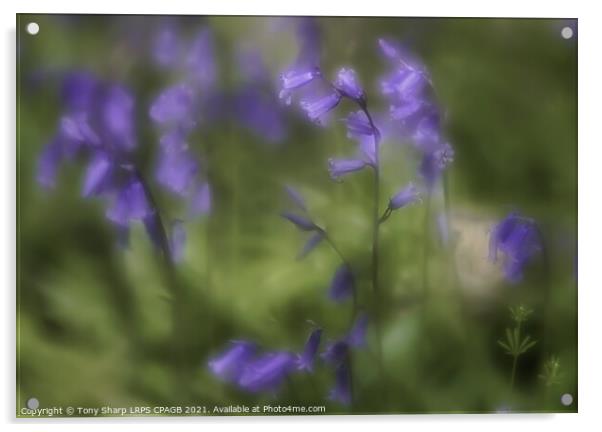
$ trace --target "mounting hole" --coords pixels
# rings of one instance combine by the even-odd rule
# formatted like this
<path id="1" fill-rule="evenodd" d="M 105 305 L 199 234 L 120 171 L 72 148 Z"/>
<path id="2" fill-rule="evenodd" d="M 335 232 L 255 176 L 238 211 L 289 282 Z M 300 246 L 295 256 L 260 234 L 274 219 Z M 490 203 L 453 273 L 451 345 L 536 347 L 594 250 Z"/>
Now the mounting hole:
<path id="1" fill-rule="evenodd" d="M 39 30 L 40 29 L 38 24 L 35 22 L 31 22 L 27 24 L 26 29 L 27 33 L 31 34 L 29 35 L 34 35 L 38 34 Z"/>
<path id="2" fill-rule="evenodd" d="M 561 403 L 565 406 L 570 406 L 573 402 L 573 397 L 570 393 L 566 393 L 561 396 Z"/>
<path id="3" fill-rule="evenodd" d="M 27 402 L 27 407 L 30 409 L 34 410 L 38 408 L 39 406 L 39 402 L 37 398 L 30 398 Z"/>
<path id="4" fill-rule="evenodd" d="M 565 39 L 571 39 L 573 36 L 573 32 L 572 28 L 568 27 L 564 27 L 561 31 L 561 36 Z"/>

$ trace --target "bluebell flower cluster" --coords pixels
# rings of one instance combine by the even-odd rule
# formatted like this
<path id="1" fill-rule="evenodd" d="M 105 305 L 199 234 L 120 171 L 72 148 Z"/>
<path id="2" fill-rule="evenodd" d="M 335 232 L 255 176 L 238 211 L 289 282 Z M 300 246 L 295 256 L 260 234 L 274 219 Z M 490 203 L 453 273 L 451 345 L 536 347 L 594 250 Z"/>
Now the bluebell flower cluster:
<path id="1" fill-rule="evenodd" d="M 122 244 L 127 242 L 130 224 L 138 221 L 144 224 L 152 240 L 165 252 L 169 252 L 167 236 L 148 186 L 135 162 L 133 153 L 137 146 L 135 122 L 135 100 L 130 91 L 122 85 L 105 81 L 87 72 L 76 71 L 65 74 L 62 85 L 61 96 L 64 107 L 55 135 L 44 148 L 38 161 L 37 178 L 39 183 L 46 187 L 54 187 L 60 165 L 64 162 L 83 158 L 87 165 L 82 186 L 82 196 L 87 197 L 99 197 L 107 201 L 106 218 L 114 224 Z"/>
<path id="2" fill-rule="evenodd" d="M 454 159 L 454 150 L 444 137 L 441 129 L 442 114 L 433 97 L 434 91 L 431 78 L 426 67 L 393 43 L 384 39 L 379 39 L 379 48 L 389 64 L 390 71 L 380 82 L 381 93 L 389 100 L 390 113 L 403 138 L 411 140 L 421 155 L 419 173 L 428 191 L 432 191 L 445 170 Z"/>
<path id="3" fill-rule="evenodd" d="M 525 266 L 535 255 L 541 252 L 543 247 L 539 231 L 534 220 L 522 216 L 515 212 L 512 212 L 494 226 L 490 234 L 489 251 L 489 259 L 493 262 L 498 262 L 500 252 L 502 256 L 503 269 L 506 279 L 512 283 L 516 283 L 522 280 Z"/>
<path id="4" fill-rule="evenodd" d="M 321 340 L 322 330 L 318 328 L 312 331 L 301 354 L 297 354 L 287 351 L 261 351 L 254 343 L 246 341 L 233 341 L 228 349 L 209 361 L 208 365 L 210 370 L 216 377 L 236 385 L 241 389 L 253 393 L 263 392 L 276 393 L 292 373 L 307 372 L 312 372 Z"/>

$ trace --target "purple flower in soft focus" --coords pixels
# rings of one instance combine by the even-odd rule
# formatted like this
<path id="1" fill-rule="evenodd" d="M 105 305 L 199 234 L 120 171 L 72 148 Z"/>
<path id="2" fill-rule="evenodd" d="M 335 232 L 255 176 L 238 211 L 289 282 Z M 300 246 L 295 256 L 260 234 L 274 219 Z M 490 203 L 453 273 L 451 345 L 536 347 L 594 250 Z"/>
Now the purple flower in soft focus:
<path id="1" fill-rule="evenodd" d="M 198 164 L 189 150 L 175 152 L 161 152 L 157 169 L 156 176 L 158 182 L 172 191 L 180 195 L 187 196 L 191 187 L 199 170 Z"/>
<path id="2" fill-rule="evenodd" d="M 43 186 L 47 188 L 55 187 L 55 185 L 58 167 L 63 158 L 63 154 L 61 142 L 59 138 L 55 137 L 52 141 L 45 146 L 38 160 L 37 169 L 37 181 Z"/>
<path id="3" fill-rule="evenodd" d="M 435 150 L 430 152 L 424 153 L 419 168 L 419 172 L 429 190 L 431 190 L 446 168 L 452 161 L 453 163 L 454 153 L 453 149 L 447 142 Z"/>
<path id="4" fill-rule="evenodd" d="M 302 216 L 289 212 L 284 212 L 280 215 L 291 222 L 301 230 L 304 231 L 313 231 L 319 229 L 311 220 L 304 216 Z"/>
<path id="5" fill-rule="evenodd" d="M 415 185 L 410 183 L 398 192 L 390 199 L 389 203 L 389 207 L 392 211 L 406 206 L 416 202 L 420 200 L 420 195 Z"/>
<path id="6" fill-rule="evenodd" d="M 342 264 L 336 271 L 332 279 L 328 295 L 330 299 L 336 302 L 341 302 L 347 299 L 353 295 L 355 288 L 355 282 L 353 274 L 351 270 L 347 264 Z"/>
<path id="7" fill-rule="evenodd" d="M 497 261 L 499 252 L 503 253 L 503 267 L 505 276 L 510 282 L 514 283 L 518 282 L 522 279 L 524 266 L 531 260 L 533 256 L 541 251 L 542 247 L 539 231 L 534 221 L 520 216 L 516 213 L 511 213 L 491 229 L 489 248 L 489 259 L 493 262 Z"/>
<path id="8" fill-rule="evenodd" d="M 94 100 L 98 91 L 98 81 L 96 77 L 87 72 L 78 71 L 68 72 L 63 80 L 61 91 L 61 99 L 68 112 L 81 112 L 90 110 Z"/>
<path id="9" fill-rule="evenodd" d="M 296 189 L 289 185 L 285 185 L 285 191 L 288 196 L 293 203 L 301 210 L 306 212 L 307 211 L 307 207 L 304 199 L 302 196 Z"/>
<path id="10" fill-rule="evenodd" d="M 194 125 L 194 93 L 193 88 L 186 84 L 176 84 L 164 90 L 155 100 L 152 104 L 150 110 L 150 116 L 155 122 L 161 125 L 181 125 L 187 127 Z"/>
<path id="11" fill-rule="evenodd" d="M 224 380 L 234 382 L 238 380 L 247 366 L 254 356 L 257 348 L 253 343 L 245 341 L 233 341 L 230 347 L 224 352 L 208 362 L 209 368 L 214 375 Z"/>
<path id="12" fill-rule="evenodd" d="M 276 391 L 289 374 L 295 368 L 296 358 L 292 353 L 286 352 L 272 352 L 261 355 L 260 357 L 249 362 L 244 369 L 238 380 L 238 385 L 242 388 L 248 391 L 253 392 Z"/>
<path id="13" fill-rule="evenodd" d="M 321 353 L 321 357 L 328 363 L 333 365 L 337 365 L 347 360 L 349 353 L 349 343 L 345 340 L 338 340 L 328 344 L 325 350 Z"/>
<path id="14" fill-rule="evenodd" d="M 187 64 L 190 81 L 204 90 L 209 88 L 214 85 L 217 75 L 217 70 L 215 62 L 214 47 L 214 40 L 212 32 L 209 28 L 203 28 L 196 36 L 193 41 L 191 46 L 188 51 Z"/>
<path id="15" fill-rule="evenodd" d="M 205 182 L 197 186 L 197 190 L 193 194 L 190 205 L 190 211 L 193 216 L 207 214 L 211 211 L 212 203 L 212 198 L 211 189 L 209 183 Z"/>
<path id="16" fill-rule="evenodd" d="M 336 367 L 335 374 L 335 386 L 331 390 L 329 394 L 329 399 L 340 403 L 344 405 L 350 405 L 352 397 L 351 394 L 351 373 L 348 362 L 342 362 Z"/>
<path id="17" fill-rule="evenodd" d="M 285 135 L 285 128 L 283 116 L 277 101 L 273 99 L 269 93 L 265 93 L 258 88 L 254 83 L 239 90 L 233 97 L 233 114 L 240 124 L 265 140 L 272 143 L 281 141 Z"/>
<path id="18" fill-rule="evenodd" d="M 124 87 L 113 85 L 106 92 L 102 112 L 104 127 L 102 132 L 106 133 L 110 145 L 121 150 L 128 151 L 132 150 L 136 146 L 133 116 L 134 118 L 134 98 Z"/>
<path id="19" fill-rule="evenodd" d="M 310 236 L 304 245 L 302 249 L 298 255 L 297 259 L 301 259 L 305 257 L 321 243 L 324 238 L 323 232 L 317 231 Z"/>
<path id="20" fill-rule="evenodd" d="M 153 211 L 147 197 L 144 187 L 140 181 L 136 180 L 132 180 L 127 184 L 120 188 L 115 197 L 111 206 L 106 213 L 107 218 L 119 225 L 127 225 L 132 220 L 142 220 L 154 212 Z"/>
<path id="21" fill-rule="evenodd" d="M 82 196 L 87 197 L 93 195 L 98 195 L 109 188 L 112 177 L 111 175 L 114 168 L 113 164 L 106 153 L 98 151 L 89 163 L 84 179 L 84 182 L 82 190 Z"/>
<path id="22" fill-rule="evenodd" d="M 305 99 L 300 102 L 301 107 L 312 121 L 320 122 L 322 117 L 337 106 L 341 99 L 341 95 L 336 92 L 329 92 L 328 94 L 317 96 L 310 99 Z"/>
<path id="23" fill-rule="evenodd" d="M 152 52 L 154 60 L 161 66 L 166 67 L 172 67 L 180 57 L 181 50 L 180 41 L 176 33 L 172 27 L 164 27 L 157 35 L 153 43 L 153 48 Z"/>
<path id="24" fill-rule="evenodd" d="M 366 342 L 366 333 L 368 322 L 368 318 L 366 314 L 362 312 L 356 320 L 352 328 L 347 335 L 346 340 L 351 347 L 355 348 L 359 348 L 364 346 Z"/>
<path id="25" fill-rule="evenodd" d="M 337 76 L 334 82 L 334 87 L 344 96 L 361 102 L 364 98 L 364 92 L 358 81 L 357 74 L 353 69 L 349 68 L 343 68 L 338 71 Z"/>
<path id="26" fill-rule="evenodd" d="M 348 174 L 354 172 L 358 171 L 362 169 L 367 165 L 366 161 L 359 159 L 329 159 L 328 163 L 329 167 L 329 172 L 332 179 L 336 180 L 343 176 Z"/>
<path id="27" fill-rule="evenodd" d="M 347 128 L 347 133 L 349 138 L 358 139 L 363 138 L 366 136 L 372 137 L 375 132 L 368 118 L 362 110 L 350 113 L 345 120 Z"/>
<path id="28" fill-rule="evenodd" d="M 297 361 L 297 369 L 312 372 L 313 370 L 313 364 L 320 345 L 321 337 L 322 333 L 322 329 L 315 329 L 310 335 L 305 345 L 304 350 L 302 354 L 298 356 Z"/>

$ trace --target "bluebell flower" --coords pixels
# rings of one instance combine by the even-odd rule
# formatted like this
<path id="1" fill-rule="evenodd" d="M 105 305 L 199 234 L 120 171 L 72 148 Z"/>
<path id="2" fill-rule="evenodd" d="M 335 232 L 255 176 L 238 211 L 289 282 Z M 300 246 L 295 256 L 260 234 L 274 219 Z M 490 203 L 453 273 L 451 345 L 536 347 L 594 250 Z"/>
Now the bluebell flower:
<path id="1" fill-rule="evenodd" d="M 132 220 L 142 220 L 154 212 L 154 210 L 148 200 L 144 187 L 140 181 L 132 179 L 118 190 L 112 204 L 107 210 L 106 215 L 108 219 L 119 225 L 127 225 Z"/>
<path id="2" fill-rule="evenodd" d="M 341 264 L 336 271 L 333 277 L 328 294 L 330 299 L 337 302 L 341 302 L 353 296 L 355 288 L 355 280 L 351 270 L 347 264 Z"/>
<path id="3" fill-rule="evenodd" d="M 209 368 L 214 375 L 226 381 L 235 382 L 239 379 L 248 365 L 255 355 L 257 348 L 255 344 L 245 341 L 233 341 L 228 349 L 224 352 L 208 362 Z"/>
<path id="4" fill-rule="evenodd" d="M 187 150 L 175 152 L 160 152 L 159 156 L 159 160 L 156 172 L 157 181 L 164 186 L 177 194 L 184 196 L 188 196 L 191 187 L 194 183 L 196 176 L 199 171 L 199 166 L 192 154 Z"/>
<path id="5" fill-rule="evenodd" d="M 444 143 L 435 150 L 423 153 L 419 168 L 419 173 L 423 179 L 428 189 L 431 190 L 435 184 L 440 178 L 446 167 L 453 162 L 454 156 L 454 150 L 448 143 Z"/>
<path id="6" fill-rule="evenodd" d="M 273 100 L 271 94 L 262 91 L 258 88 L 257 83 L 246 85 L 246 86 L 236 92 L 233 97 L 233 102 L 232 113 L 239 123 L 267 142 L 274 143 L 282 141 L 286 133 L 283 115 L 277 102 Z"/>
<path id="7" fill-rule="evenodd" d="M 331 158 L 328 162 L 329 170 L 330 175 L 332 179 L 337 180 L 341 177 L 350 173 L 359 171 L 368 165 L 365 160 L 359 159 L 335 159 Z"/>
<path id="8" fill-rule="evenodd" d="M 211 188 L 208 182 L 204 182 L 197 185 L 190 202 L 190 213 L 194 216 L 200 215 L 207 214 L 211 211 L 212 205 L 212 197 Z"/>
<path id="9" fill-rule="evenodd" d="M 264 354 L 259 357 L 247 363 L 237 382 L 240 387 L 248 391 L 253 392 L 277 391 L 283 382 L 294 369 L 296 364 L 296 358 L 292 353 L 281 351 L 283 352 L 272 352 Z"/>
<path id="10" fill-rule="evenodd" d="M 347 136 L 350 138 L 357 139 L 362 138 L 366 136 L 373 136 L 375 132 L 368 118 L 362 110 L 350 113 L 345 120 L 347 128 Z"/>
<path id="11" fill-rule="evenodd" d="M 329 93 L 317 96 L 310 99 L 309 98 L 305 99 L 300 102 L 301 107 L 312 121 L 320 122 L 322 117 L 336 107 L 341 99 L 341 95 L 336 92 L 329 92 Z"/>
<path id="12" fill-rule="evenodd" d="M 335 384 L 328 396 L 330 400 L 346 405 L 350 405 L 352 400 L 351 389 L 351 373 L 348 362 L 344 361 L 336 366 L 335 373 Z"/>
<path id="13" fill-rule="evenodd" d="M 307 207 L 304 199 L 302 196 L 296 189 L 289 185 L 285 185 L 285 191 L 288 196 L 293 203 L 301 210 L 305 212 L 307 211 Z"/>
<path id="14" fill-rule="evenodd" d="M 313 231 L 319 229 L 309 218 L 289 212 L 284 212 L 280 215 L 291 222 L 301 230 L 304 231 Z"/>
<path id="15" fill-rule="evenodd" d="M 89 162 L 85 176 L 82 191 L 82 196 L 87 197 L 93 195 L 99 195 L 108 189 L 111 185 L 113 171 L 115 170 L 114 164 L 106 153 L 100 151 L 95 153 L 91 161 Z"/>
<path id="16" fill-rule="evenodd" d="M 392 211 L 406 206 L 414 203 L 420 200 L 420 195 L 418 190 L 413 183 L 410 183 L 404 187 L 391 198 L 389 202 L 389 207 Z"/>
<path id="17" fill-rule="evenodd" d="M 368 318 L 365 313 L 361 313 L 356 319 L 353 326 L 347 335 L 346 340 L 349 345 L 354 348 L 359 348 L 365 346 L 366 340 L 366 333 L 368 322 Z"/>
<path id="18" fill-rule="evenodd" d="M 302 354 L 298 356 L 297 361 L 297 365 L 298 369 L 310 372 L 314 371 L 313 370 L 313 364 L 320 345 L 322 330 L 318 328 L 312 331 L 305 345 L 304 350 Z"/>
<path id="19" fill-rule="evenodd" d="M 134 126 L 134 98 L 125 88 L 115 85 L 111 85 L 105 92 L 102 106 L 103 126 L 101 133 L 106 136 L 105 140 L 114 148 L 120 151 L 130 151 L 136 146 Z"/>
<path id="20" fill-rule="evenodd" d="M 324 233 L 321 231 L 316 231 L 308 238 L 302 249 L 298 255 L 297 259 L 301 259 L 308 255 L 312 251 L 321 243 L 324 238 Z"/>
<path id="21" fill-rule="evenodd" d="M 202 90 L 207 90 L 214 86 L 217 75 L 217 69 L 215 61 L 214 48 L 214 40 L 212 31 L 207 27 L 199 31 L 193 40 L 191 45 L 188 50 L 187 65 L 190 82 L 197 86 Z"/>
<path id="22" fill-rule="evenodd" d="M 161 125 L 174 125 L 187 127 L 191 127 L 194 123 L 195 112 L 194 97 L 194 90 L 187 84 L 181 83 L 169 87 L 159 94 L 152 104 L 150 110 L 150 117 L 157 123 Z"/>
<path id="23" fill-rule="evenodd" d="M 347 341 L 344 339 L 331 342 L 327 345 L 325 350 L 321 353 L 321 357 L 328 363 L 336 366 L 346 360 L 349 354 L 350 347 Z"/>
<path id="24" fill-rule="evenodd" d="M 356 72 L 350 68 L 343 68 L 338 71 L 336 78 L 334 82 L 334 87 L 344 96 L 357 101 L 363 101 L 364 97 L 364 91 L 359 83 Z"/>
<path id="25" fill-rule="evenodd" d="M 154 40 L 152 52 L 153 58 L 158 65 L 165 67 L 173 67 L 179 58 L 182 50 L 181 43 L 175 30 L 172 26 L 166 26 L 159 31 Z"/>
<path id="26" fill-rule="evenodd" d="M 515 213 L 510 213 L 492 229 L 490 234 L 489 251 L 489 259 L 493 262 L 497 261 L 499 252 L 503 253 L 503 268 L 505 277 L 512 283 L 518 283 L 522 278 L 525 265 L 542 249 L 542 244 L 538 229 L 534 221 L 523 217 Z"/>

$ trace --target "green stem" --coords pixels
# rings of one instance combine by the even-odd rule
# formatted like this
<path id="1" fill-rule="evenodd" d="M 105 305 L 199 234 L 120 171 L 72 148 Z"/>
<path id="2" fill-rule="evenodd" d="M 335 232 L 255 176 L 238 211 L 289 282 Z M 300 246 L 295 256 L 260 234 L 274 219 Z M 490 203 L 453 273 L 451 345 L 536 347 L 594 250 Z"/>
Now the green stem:
<path id="1" fill-rule="evenodd" d="M 514 355 L 513 358 L 513 363 L 511 375 L 511 392 L 513 391 L 514 387 L 516 371 L 518 356 L 519 355 Z"/>
<path id="2" fill-rule="evenodd" d="M 427 326 L 426 322 L 427 318 L 427 305 L 429 292 L 428 271 L 428 257 L 430 250 L 429 245 L 430 241 L 429 228 L 430 224 L 431 202 L 431 197 L 429 193 L 426 199 L 426 203 L 423 224 L 423 252 L 421 268 L 422 301 L 422 322 L 423 340 L 426 340 Z"/>

